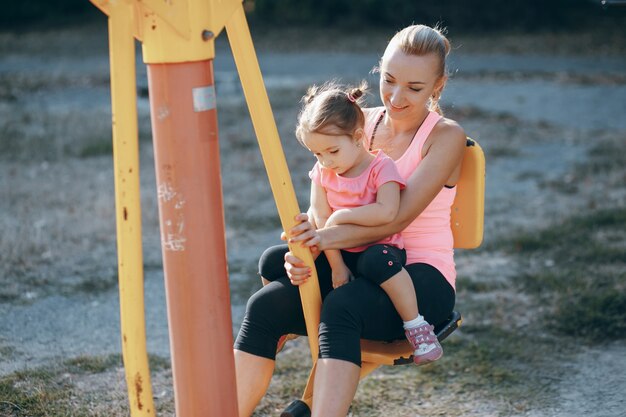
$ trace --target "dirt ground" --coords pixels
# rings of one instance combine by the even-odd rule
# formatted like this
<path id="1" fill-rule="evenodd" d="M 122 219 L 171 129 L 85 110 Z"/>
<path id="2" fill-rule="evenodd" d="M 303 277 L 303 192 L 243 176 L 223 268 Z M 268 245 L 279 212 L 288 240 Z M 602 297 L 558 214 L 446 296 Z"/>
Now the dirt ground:
<path id="1" fill-rule="evenodd" d="M 508 391 L 504 385 L 429 388 L 427 397 L 416 388 L 410 399 L 389 397 L 399 406 L 387 410 L 368 403 L 370 391 L 406 382 L 406 372 L 381 371 L 362 384 L 351 415 L 578 416 L 626 416 L 626 343 L 583 344 L 536 328 L 540 308 L 535 300 L 512 284 L 528 265 L 497 246 L 503 238 L 547 227 L 570 215 L 602 207 L 626 207 L 626 167 L 579 179 L 575 169 L 589 160 L 589 151 L 596 142 L 609 143 L 622 152 L 626 147 L 626 47 L 624 38 L 603 38 L 601 34 L 544 35 L 452 38 L 455 47 L 450 63 L 451 78 L 443 98 L 444 110 L 480 142 L 487 156 L 487 186 L 484 249 L 458 252 L 459 306 L 469 326 L 493 326 L 530 332 L 537 340 L 523 346 L 537 349 L 536 360 L 516 361 L 514 372 L 541 382 L 530 391 Z M 22 34 L 0 33 L 0 317 L 0 376 L 48 366 L 81 356 L 103 356 L 120 353 L 110 116 L 109 73 L 106 28 L 102 23 Z M 243 97 L 225 39 L 219 38 L 215 63 L 234 332 L 238 327 L 247 298 L 259 287 L 255 263 L 263 248 L 278 241 L 279 224 Z M 336 77 L 352 82 L 366 77 L 374 87 L 377 79 L 369 73 L 385 45 L 385 34 L 334 42 L 332 52 L 326 52 L 327 38 L 288 33 L 259 36 L 259 58 L 301 206 L 308 204 L 308 171 L 313 159 L 292 138 L 298 100 L 308 84 Z M 154 356 L 168 358 L 169 352 L 145 69 L 138 55 L 139 113 L 148 349 Z M 104 387 L 114 393 L 91 406 L 92 415 L 123 415 L 127 411 L 120 367 L 106 373 L 77 378 L 74 390 L 92 394 L 96 387 Z M 273 415 L 284 403 L 284 381 L 291 364 L 280 372 L 257 415 Z M 157 403 L 172 402 L 171 380 L 167 373 L 154 378 Z M 451 339 L 450 348 L 481 341 L 480 334 L 460 331 Z M 285 351 L 288 363 L 301 361 L 307 344 L 300 339 Z M 452 380 L 467 372 L 465 368 L 444 373 Z M 546 257 L 539 266 L 548 270 L 556 262 Z M 291 35 L 301 43 L 284 43 Z M 162 416 L 171 413 L 171 407 L 163 406 Z M 480 286 L 489 286 L 489 291 L 472 290 Z M 375 87 L 370 102 L 377 104 Z"/>

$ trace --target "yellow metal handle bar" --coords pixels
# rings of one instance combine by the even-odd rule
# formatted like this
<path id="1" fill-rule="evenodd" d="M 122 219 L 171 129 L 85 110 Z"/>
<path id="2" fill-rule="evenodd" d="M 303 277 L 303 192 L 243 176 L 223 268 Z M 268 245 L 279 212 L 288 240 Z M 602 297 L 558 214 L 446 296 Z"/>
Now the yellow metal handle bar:
<path id="1" fill-rule="evenodd" d="M 288 231 L 296 224 L 294 218 L 300 211 L 276 126 L 247 23 L 243 7 L 241 5 L 226 23 L 226 30 L 241 81 L 248 106 L 280 217 L 283 229 Z M 321 297 L 313 259 L 309 250 L 298 246 L 290 246 L 290 250 L 312 268 L 313 273 L 307 282 L 299 287 L 302 301 L 312 359 L 316 361 L 318 354 L 317 335 L 320 318 Z"/>
<path id="2" fill-rule="evenodd" d="M 111 75 L 113 150 L 115 184 L 117 238 L 122 348 L 131 415 L 135 417 L 155 416 L 146 343 L 144 305 L 144 291 L 139 170 L 139 154 L 136 97 L 135 42 L 133 36 L 134 16 L 132 3 L 121 1 L 110 3 L 110 14 L 108 19 Z"/>

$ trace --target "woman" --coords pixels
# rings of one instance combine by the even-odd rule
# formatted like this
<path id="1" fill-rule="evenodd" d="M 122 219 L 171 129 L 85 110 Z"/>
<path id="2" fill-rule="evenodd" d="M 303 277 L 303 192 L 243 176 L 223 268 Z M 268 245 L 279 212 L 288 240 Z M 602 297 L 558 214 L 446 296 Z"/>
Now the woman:
<path id="1" fill-rule="evenodd" d="M 441 117 L 438 102 L 447 79 L 445 61 L 451 46 L 439 30 L 420 25 L 404 28 L 392 38 L 380 62 L 380 96 L 384 107 L 364 110 L 366 119 L 365 130 L 370 150 L 381 150 L 394 160 L 407 184 L 402 193 L 398 214 L 392 222 L 381 226 L 364 226 L 344 224 L 317 230 L 311 225 L 306 214 L 297 215 L 298 225 L 289 232 L 288 240 L 311 248 L 316 253 L 324 250 L 350 248 L 374 242 L 401 231 L 407 254 L 407 269 L 413 282 L 420 310 L 428 322 L 436 325 L 445 320 L 453 310 L 455 299 L 455 273 L 450 225 L 450 208 L 455 195 L 465 144 L 465 132 L 456 122 Z M 360 367 L 360 338 L 379 340 L 401 339 L 404 335 L 402 322 L 388 296 L 380 288 L 364 279 L 357 279 L 333 291 L 330 268 L 322 253 L 315 261 L 323 300 L 319 337 L 320 353 L 315 378 L 312 417 L 345 416 L 358 386 Z M 306 333 L 297 286 L 308 280 L 310 270 L 284 247 L 268 249 L 260 260 L 260 268 L 263 278 L 271 282 L 251 297 L 235 347 L 235 359 L 238 387 L 240 416 L 249 416 L 265 393 L 272 376 L 277 342 L 282 335 L 289 333 Z"/>

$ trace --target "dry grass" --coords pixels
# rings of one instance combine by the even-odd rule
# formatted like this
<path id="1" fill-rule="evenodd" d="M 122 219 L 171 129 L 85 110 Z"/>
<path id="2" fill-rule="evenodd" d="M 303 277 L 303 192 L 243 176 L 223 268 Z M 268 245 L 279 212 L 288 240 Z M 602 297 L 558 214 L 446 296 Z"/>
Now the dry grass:
<path id="1" fill-rule="evenodd" d="M 552 341 L 546 340 L 534 345 L 535 350 L 527 349 L 521 334 L 500 331 L 495 328 L 468 328 L 445 342 L 446 355 L 438 363 L 420 368 L 410 366 L 381 368 L 361 383 L 351 409 L 350 416 L 413 415 L 418 408 L 422 416 L 448 415 L 453 416 L 477 416 L 490 414 L 505 409 L 525 410 L 548 400 L 551 393 L 546 375 L 526 372 L 529 364 L 548 373 L 551 365 L 529 352 L 537 352 L 537 348 L 548 350 Z M 79 357 L 56 364 L 0 377 L 0 415 L 37 417 L 44 416 L 120 416 L 129 415 L 123 371 L 119 355 L 102 357 Z M 311 364 L 305 337 L 289 343 L 278 359 L 276 371 L 269 390 L 254 414 L 259 417 L 279 414 L 291 401 L 300 397 L 303 391 Z M 152 383 L 158 415 L 172 416 L 174 408 L 171 374 L 167 360 L 151 360 Z"/>
<path id="2" fill-rule="evenodd" d="M 83 356 L 66 360 L 60 363 L 18 372 L 0 377 L 0 415 L 8 417 L 48 417 L 52 416 L 75 417 L 98 417 L 129 416 L 129 410 L 126 391 L 124 372 L 120 355 L 110 355 L 101 357 L 91 357 Z M 169 361 L 158 357 L 150 357 L 150 363 L 155 403 L 159 415 L 173 415 L 173 404 L 170 387 L 172 383 Z"/>

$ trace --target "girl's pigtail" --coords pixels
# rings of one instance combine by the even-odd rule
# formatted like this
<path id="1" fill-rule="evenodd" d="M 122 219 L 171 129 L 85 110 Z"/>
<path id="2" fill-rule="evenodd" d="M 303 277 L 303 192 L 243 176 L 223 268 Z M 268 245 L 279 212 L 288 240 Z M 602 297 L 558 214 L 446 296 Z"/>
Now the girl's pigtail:
<path id="1" fill-rule="evenodd" d="M 365 82 L 364 79 L 358 87 L 350 88 L 346 93 L 347 97 L 350 102 L 355 103 L 359 105 L 362 103 L 364 94 L 368 87 L 366 81 Z"/>

